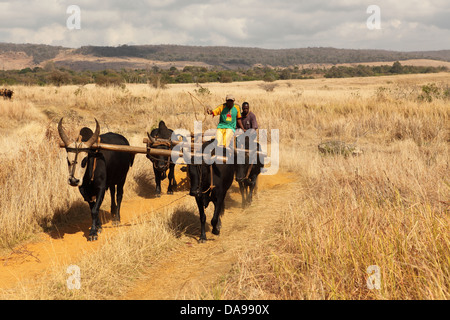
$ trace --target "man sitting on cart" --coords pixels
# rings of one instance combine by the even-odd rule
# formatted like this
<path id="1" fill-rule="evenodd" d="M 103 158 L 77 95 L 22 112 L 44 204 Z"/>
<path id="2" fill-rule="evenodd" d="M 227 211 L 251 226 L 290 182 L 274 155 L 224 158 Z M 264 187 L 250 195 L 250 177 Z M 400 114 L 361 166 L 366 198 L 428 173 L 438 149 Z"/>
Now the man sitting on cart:
<path id="1" fill-rule="evenodd" d="M 219 122 L 217 127 L 216 136 L 217 146 L 222 147 L 228 148 L 230 144 L 233 139 L 236 128 L 240 128 L 245 131 L 241 121 L 241 114 L 239 105 L 235 104 L 235 99 L 233 95 L 229 94 L 226 97 L 226 102 L 220 105 L 213 110 L 207 110 L 207 113 L 214 116 L 219 116 Z"/>

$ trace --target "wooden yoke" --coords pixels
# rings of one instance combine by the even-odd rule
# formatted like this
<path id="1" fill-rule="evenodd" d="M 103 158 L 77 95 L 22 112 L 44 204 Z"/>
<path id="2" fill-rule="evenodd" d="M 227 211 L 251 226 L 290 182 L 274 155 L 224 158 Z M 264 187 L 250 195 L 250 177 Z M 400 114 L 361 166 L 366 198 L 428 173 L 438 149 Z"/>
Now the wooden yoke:
<path id="1" fill-rule="evenodd" d="M 101 143 L 97 142 L 92 145 L 89 149 L 105 150 L 121 152 L 125 152 L 135 154 L 147 154 L 148 152 L 152 155 L 159 156 L 171 156 L 171 150 L 167 150 L 151 148 L 147 151 L 147 147 L 138 147 L 126 145 L 117 145 Z M 61 149 L 66 147 L 64 143 L 60 142 Z"/>
<path id="2" fill-rule="evenodd" d="M 172 146 L 180 145 L 183 147 L 191 147 L 191 150 L 195 148 L 195 147 L 199 148 L 203 145 L 201 143 L 197 143 L 191 142 L 192 143 L 187 142 L 171 140 L 167 139 L 155 138 L 156 141 L 161 143 L 163 142 L 172 144 Z M 235 145 L 234 151 L 235 153 L 240 152 L 244 152 L 248 153 L 251 151 L 249 150 L 238 148 L 236 148 L 236 143 Z M 262 151 L 256 151 L 256 154 L 264 158 L 267 157 L 267 153 L 266 153 Z M 148 144 L 149 140 L 148 138 L 144 138 L 142 142 Z"/>
<path id="3" fill-rule="evenodd" d="M 106 150 L 119 152 L 123 152 L 135 154 L 148 154 L 154 156 L 158 156 L 171 157 L 173 152 L 172 150 L 160 149 L 153 148 L 149 147 L 140 147 L 124 145 L 117 145 L 101 143 L 96 142 L 89 149 L 98 150 Z M 226 157 L 214 156 L 218 159 L 221 159 L 222 163 L 226 163 Z M 65 144 L 61 140 L 60 145 L 61 148 L 66 148 Z M 180 151 L 178 155 L 182 158 L 184 153 Z M 143 138 L 145 143 L 147 138 Z M 177 144 L 182 142 L 179 141 Z M 190 154 L 191 157 L 191 151 Z"/>

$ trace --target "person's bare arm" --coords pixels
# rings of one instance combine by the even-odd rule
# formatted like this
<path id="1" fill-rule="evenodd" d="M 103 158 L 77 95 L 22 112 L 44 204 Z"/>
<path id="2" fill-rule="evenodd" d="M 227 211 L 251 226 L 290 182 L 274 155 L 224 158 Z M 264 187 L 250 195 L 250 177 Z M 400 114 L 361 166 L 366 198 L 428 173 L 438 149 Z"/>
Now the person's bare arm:
<path id="1" fill-rule="evenodd" d="M 238 127 L 240 128 L 245 132 L 246 131 L 243 126 L 241 119 L 237 119 Z"/>

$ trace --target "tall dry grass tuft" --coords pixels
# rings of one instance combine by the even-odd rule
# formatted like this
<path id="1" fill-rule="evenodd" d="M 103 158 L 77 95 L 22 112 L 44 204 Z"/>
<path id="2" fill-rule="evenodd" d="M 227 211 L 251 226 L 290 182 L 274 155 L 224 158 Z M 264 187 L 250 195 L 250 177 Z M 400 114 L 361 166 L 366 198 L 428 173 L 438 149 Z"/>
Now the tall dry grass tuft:
<path id="1" fill-rule="evenodd" d="M 0 98 L 0 113 L 4 121 L 0 126 L 0 128 L 7 128 L 11 126 L 32 121 L 41 121 L 45 119 L 45 118 L 39 111 L 32 102 L 16 100 L 8 101 Z"/>
<path id="2" fill-rule="evenodd" d="M 2 156 L 0 160 L 0 231 L 0 247 L 10 246 L 21 240 L 27 239 L 36 231 L 41 230 L 50 224 L 53 219 L 59 214 L 67 211 L 78 198 L 75 190 L 67 188 L 67 172 L 65 155 L 61 153 L 57 145 L 57 138 L 50 128 L 46 132 L 39 128 L 31 126 L 27 129 L 33 132 L 34 136 L 26 136 L 14 134 L 9 136 L 6 143 L 2 147 Z M 10 150 L 7 145 L 15 145 Z"/>

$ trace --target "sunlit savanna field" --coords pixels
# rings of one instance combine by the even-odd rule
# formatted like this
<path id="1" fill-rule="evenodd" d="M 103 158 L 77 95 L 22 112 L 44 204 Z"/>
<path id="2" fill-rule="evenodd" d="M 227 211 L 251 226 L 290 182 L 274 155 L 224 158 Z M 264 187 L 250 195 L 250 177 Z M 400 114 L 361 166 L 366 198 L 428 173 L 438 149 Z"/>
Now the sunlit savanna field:
<path id="1" fill-rule="evenodd" d="M 148 85 L 127 85 L 123 88 L 87 86 L 37 87 L 13 86 L 14 96 L 12 101 L 0 99 L 0 245 L 2 257 L 14 257 L 11 253 L 29 243 L 39 242 L 39 236 L 89 213 L 77 189 L 68 186 L 66 152 L 58 147 L 57 121 L 64 116 L 66 129 L 75 137 L 82 126 L 95 127 L 94 117 L 99 121 L 102 133 L 112 131 L 125 135 L 132 145 L 143 146 L 142 138 L 163 119 L 170 128 L 194 129 L 194 120 L 204 120 L 202 104 L 190 100 L 189 91 L 206 105 L 213 107 L 223 102 L 227 93 L 234 93 L 237 103 L 248 101 L 262 129 L 280 129 L 280 172 L 270 179 L 280 184 L 273 190 L 260 187 L 254 205 L 258 210 L 247 208 L 246 225 L 240 227 L 242 240 L 236 248 L 226 238 L 231 232 L 224 220 L 221 237 L 205 246 L 223 246 L 229 253 L 227 261 L 232 267 L 218 274 L 205 285 L 172 298 L 215 299 L 450 299 L 450 179 L 449 154 L 450 132 L 450 73 L 435 74 L 341 79 L 289 80 L 272 82 L 206 83 L 201 88 L 195 85 L 170 85 L 164 89 L 156 89 Z M 75 262 L 83 271 L 83 285 L 80 291 L 67 290 L 65 269 L 56 261 L 39 277 L 1 288 L 0 297 L 36 299 L 119 299 L 151 275 L 149 268 L 185 250 L 187 239 L 181 235 L 189 226 L 183 221 L 179 229 L 173 227 L 174 215 L 182 221 L 181 211 L 198 215 L 193 198 L 186 197 L 145 220 L 116 234 L 95 247 L 85 241 L 75 244 L 80 251 L 90 248 Z M 125 188 L 124 203 L 145 198 L 146 188 L 154 189 L 152 167 L 144 155 L 138 155 L 130 171 Z M 318 152 L 317 144 L 329 140 L 338 140 L 358 145 L 364 152 L 357 156 L 323 155 Z M 377 265 L 380 271 L 380 289 L 369 289 L 367 267 Z M 203 130 L 215 128 L 218 119 L 209 117 L 203 121 Z M 202 250 L 202 244 L 189 241 L 189 250 Z M 174 272 L 183 272 L 189 267 L 180 262 L 179 270 L 174 266 Z M 109 193 L 101 209 L 109 212 Z M 243 216 L 241 209 L 232 209 L 233 214 Z M 6 266 L 10 259 L 4 258 L 0 262 Z M 265 219 L 271 223 L 260 224 Z"/>

